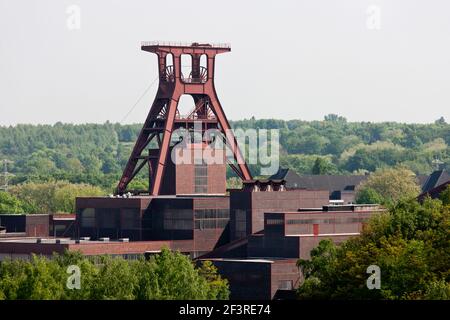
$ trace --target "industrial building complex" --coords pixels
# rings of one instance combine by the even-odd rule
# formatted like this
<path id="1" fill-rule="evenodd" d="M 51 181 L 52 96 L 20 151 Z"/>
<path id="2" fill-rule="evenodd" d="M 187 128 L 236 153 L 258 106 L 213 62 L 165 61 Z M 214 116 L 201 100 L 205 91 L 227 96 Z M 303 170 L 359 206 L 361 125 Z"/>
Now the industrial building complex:
<path id="1" fill-rule="evenodd" d="M 155 254 L 165 247 L 185 253 L 196 261 L 211 260 L 222 276 L 229 280 L 232 299 L 287 299 L 301 282 L 302 277 L 296 263 L 299 258 L 308 259 L 311 250 L 324 238 L 339 243 L 351 237 L 359 235 L 368 219 L 383 210 L 379 205 L 354 205 L 356 187 L 368 176 L 326 176 L 322 175 L 300 176 L 287 168 L 281 168 L 274 175 L 263 178 L 254 178 L 247 165 L 219 101 L 214 84 L 215 56 L 231 50 L 229 45 L 195 43 L 181 44 L 153 42 L 143 43 L 142 50 L 156 54 L 159 73 L 159 86 L 156 97 L 130 156 L 114 195 L 102 197 L 82 197 L 76 199 L 76 212 L 72 215 L 37 214 L 33 215 L 0 215 L 0 258 L 26 258 L 33 254 L 50 255 L 67 251 L 78 251 L 89 256 L 108 254 L 130 259 Z M 219 156 L 223 161 L 212 162 L 204 158 L 205 151 L 219 139 L 207 136 L 210 130 L 222 132 L 221 141 L 231 153 L 231 160 Z M 418 177 L 425 193 L 432 191 L 450 180 L 447 173 L 438 170 L 429 177 Z M 144 169 L 148 172 L 149 186 L 147 190 L 134 190 L 129 188 L 131 181 Z M 191 95 L 195 104 L 189 114 L 183 116 L 177 108 L 181 95 Z M 243 181 L 241 189 L 226 189 L 227 165 Z M 183 129 L 192 137 L 197 134 L 203 138 L 193 141 L 174 139 L 173 131 Z M 179 162 L 171 156 L 180 144 L 191 161 Z M 181 67 L 181 59 L 185 54 L 191 59 L 191 69 L 187 74 Z"/>

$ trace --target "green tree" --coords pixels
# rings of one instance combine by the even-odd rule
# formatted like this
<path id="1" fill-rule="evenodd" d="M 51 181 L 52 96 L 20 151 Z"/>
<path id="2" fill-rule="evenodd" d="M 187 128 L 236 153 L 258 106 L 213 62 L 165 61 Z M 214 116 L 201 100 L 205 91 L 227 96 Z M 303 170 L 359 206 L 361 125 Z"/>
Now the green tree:
<path id="1" fill-rule="evenodd" d="M 211 261 L 203 261 L 200 266 L 199 271 L 200 276 L 204 278 L 208 282 L 209 288 L 208 292 L 207 299 L 211 299 L 226 300 L 229 298 L 228 281 L 222 278 L 218 273 L 217 268 L 213 265 Z"/>
<path id="2" fill-rule="evenodd" d="M 70 174 L 75 174 L 82 173 L 84 170 L 84 168 L 80 160 L 76 158 L 70 157 L 72 158 L 67 158 L 63 163 L 63 168 Z"/>
<path id="3" fill-rule="evenodd" d="M 359 190 L 356 196 L 356 203 L 361 204 L 379 204 L 384 202 L 384 200 L 382 196 L 376 191 L 373 188 L 369 187 L 364 187 Z"/>
<path id="4" fill-rule="evenodd" d="M 448 232 L 450 224 L 450 207 L 443 205 L 441 201 L 428 199 L 421 204 L 414 200 L 400 201 L 387 212 L 374 216 L 359 237 L 352 238 L 337 246 L 329 240 L 322 241 L 317 248 L 312 251 L 310 260 L 299 260 L 298 264 L 306 278 L 298 290 L 299 297 L 303 299 L 312 299 L 316 298 L 329 299 L 449 299 L 450 272 L 448 267 L 450 263 L 450 233 Z M 369 265 L 376 265 L 381 268 L 381 290 L 369 290 L 366 285 L 367 276 L 366 271 Z"/>
<path id="5" fill-rule="evenodd" d="M 321 157 L 317 157 L 314 163 L 312 170 L 312 174 L 317 175 L 330 174 L 334 172 L 336 170 L 335 169 L 332 163 L 331 163 L 326 159 Z"/>
<path id="6" fill-rule="evenodd" d="M 443 125 L 447 124 L 445 119 L 442 115 L 440 118 L 435 121 L 435 124 L 442 125 Z"/>
<path id="7" fill-rule="evenodd" d="M 24 212 L 21 201 L 15 197 L 15 196 L 4 191 L 0 191 L 0 213 L 13 214 L 22 213 Z"/>
<path id="8" fill-rule="evenodd" d="M 118 299 L 227 299 L 229 294 L 227 281 L 221 278 L 212 264 L 207 262 L 196 268 L 190 258 L 177 252 L 173 252 L 164 248 L 161 253 L 147 260 L 142 257 L 136 260 L 130 261 L 120 257 L 102 256 L 88 259 L 77 252 L 67 252 L 62 255 L 55 254 L 51 259 L 44 257 L 33 256 L 31 260 L 3 260 L 0 264 L 0 299 L 32 299 L 36 300 L 47 299 L 95 300 Z M 67 268 L 71 265 L 77 265 L 80 269 L 81 288 L 77 290 L 68 289 L 66 285 L 68 277 Z"/>
<path id="9" fill-rule="evenodd" d="M 121 258 L 113 258 L 105 256 L 101 261 L 98 273 L 95 279 L 95 283 L 92 289 L 91 299 L 100 300 L 109 300 L 113 299 L 124 300 L 131 300 L 135 298 L 134 294 L 135 288 L 138 284 L 138 276 L 133 271 L 133 269 L 129 262 Z"/>
<path id="10" fill-rule="evenodd" d="M 62 280 L 64 276 L 63 271 L 52 261 L 44 257 L 40 257 L 33 255 L 30 261 L 19 260 L 13 261 L 3 261 L 0 264 L 0 291 L 5 299 L 18 299 L 41 300 L 61 299 L 64 293 L 64 283 Z"/>
<path id="11" fill-rule="evenodd" d="M 450 205 L 450 185 L 448 185 L 444 191 L 440 194 L 440 199 L 443 203 L 445 205 Z"/>
<path id="12" fill-rule="evenodd" d="M 329 114 L 324 116 L 324 121 L 339 122 L 344 122 L 344 123 L 348 120 L 344 117 L 340 116 L 336 114 Z"/>
<path id="13" fill-rule="evenodd" d="M 169 299 L 173 300 L 186 299 L 206 299 L 208 296 L 208 285 L 205 279 L 201 278 L 189 258 L 177 252 L 173 253 L 166 249 L 163 249 L 159 255 L 154 256 L 151 260 L 155 265 L 155 273 L 158 280 L 158 288 L 156 295 L 158 299 Z"/>
<path id="14" fill-rule="evenodd" d="M 444 119 L 428 124 L 349 122 L 337 115 L 327 115 L 324 121 L 314 121 L 267 119 L 247 119 L 229 122 L 233 128 L 254 129 L 279 129 L 281 150 L 280 165 L 287 166 L 300 174 L 310 174 L 316 157 L 326 157 L 334 169 L 332 173 L 351 173 L 365 170 L 373 172 L 382 167 L 391 167 L 401 164 L 417 174 L 429 174 L 433 168 L 432 159 L 438 157 L 444 162 L 442 168 L 450 169 L 450 125 Z M 73 183 L 84 183 L 99 186 L 108 192 L 112 192 L 127 162 L 137 136 L 141 128 L 141 124 L 124 125 L 107 123 L 101 124 L 82 124 L 78 125 L 58 123 L 54 125 L 19 125 L 0 128 L 0 155 L 6 156 L 15 162 L 9 168 L 16 176 L 10 180 L 14 184 L 32 182 L 39 183 L 63 180 Z M 146 174 L 138 174 L 135 187 L 140 188 L 149 183 Z M 251 167 L 255 174 L 260 169 L 257 164 Z M 227 177 L 232 177 L 231 171 L 227 171 Z"/>
<path id="15" fill-rule="evenodd" d="M 242 180 L 240 178 L 234 177 L 230 177 L 232 178 L 228 178 L 226 182 L 227 186 L 227 188 L 232 189 L 240 189 L 242 186 Z"/>
<path id="16" fill-rule="evenodd" d="M 75 198 L 79 196 L 98 196 L 106 194 L 101 188 L 84 184 L 74 184 L 64 181 L 59 181 L 57 182 L 35 183 L 33 182 L 17 185 L 11 188 L 11 193 L 17 197 L 23 204 L 24 210 L 28 213 L 51 213 L 60 212 L 73 213 L 75 209 Z"/>
<path id="17" fill-rule="evenodd" d="M 418 184 L 414 173 L 408 169 L 401 167 L 397 167 L 395 168 L 385 168 L 377 170 L 375 173 L 371 174 L 367 180 L 358 187 L 356 198 L 361 199 L 386 203 L 392 203 L 401 199 L 414 198 L 420 193 L 420 188 Z M 375 198 L 370 199 L 366 198 L 369 194 L 370 195 Z"/>
<path id="18" fill-rule="evenodd" d="M 69 213 L 75 213 L 75 201 L 76 197 L 97 196 L 101 196 L 106 193 L 99 187 L 85 184 L 65 184 L 55 188 L 53 199 L 53 207 L 55 211 Z"/>

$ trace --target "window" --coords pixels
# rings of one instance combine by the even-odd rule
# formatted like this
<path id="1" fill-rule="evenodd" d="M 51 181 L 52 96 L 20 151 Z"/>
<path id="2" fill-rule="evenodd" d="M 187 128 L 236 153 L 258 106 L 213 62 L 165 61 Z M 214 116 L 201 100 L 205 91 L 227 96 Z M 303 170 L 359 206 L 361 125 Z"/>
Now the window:
<path id="1" fill-rule="evenodd" d="M 208 229 L 225 228 L 229 220 L 229 209 L 197 209 L 194 211 L 195 223 L 195 229 Z"/>
<path id="2" fill-rule="evenodd" d="M 217 209 L 217 218 L 224 218 L 228 219 L 230 218 L 230 214 L 229 209 Z"/>
<path id="3" fill-rule="evenodd" d="M 96 209 L 96 213 L 98 216 L 99 223 L 99 228 L 110 229 L 114 229 L 118 227 L 119 209 L 107 208 L 102 208 L 100 209 Z"/>
<path id="4" fill-rule="evenodd" d="M 193 221 L 192 214 L 190 210 L 182 209 L 168 209 L 168 211 L 164 211 L 164 220 L 163 222 L 165 230 L 193 230 Z"/>
<path id="5" fill-rule="evenodd" d="M 139 209 L 122 209 L 121 215 L 122 213 L 121 227 L 122 229 L 127 230 L 137 229 L 139 228 L 139 224 L 140 216 Z"/>
<path id="6" fill-rule="evenodd" d="M 282 225 L 284 224 L 284 220 L 283 219 L 279 219 L 269 218 L 271 219 L 266 219 L 266 224 L 269 225 Z"/>
<path id="7" fill-rule="evenodd" d="M 195 180 L 194 186 L 195 188 L 195 193 L 207 193 L 208 189 L 208 179 L 207 164 L 203 162 L 202 164 L 196 164 L 194 165 L 195 175 L 194 174 Z"/>
<path id="8" fill-rule="evenodd" d="M 241 238 L 246 236 L 247 230 L 246 217 L 247 213 L 246 210 L 238 209 L 235 212 L 235 237 L 237 238 Z"/>
<path id="9" fill-rule="evenodd" d="M 82 210 L 81 215 L 81 226 L 84 227 L 88 228 L 95 227 L 95 209 L 91 208 L 86 208 Z"/>

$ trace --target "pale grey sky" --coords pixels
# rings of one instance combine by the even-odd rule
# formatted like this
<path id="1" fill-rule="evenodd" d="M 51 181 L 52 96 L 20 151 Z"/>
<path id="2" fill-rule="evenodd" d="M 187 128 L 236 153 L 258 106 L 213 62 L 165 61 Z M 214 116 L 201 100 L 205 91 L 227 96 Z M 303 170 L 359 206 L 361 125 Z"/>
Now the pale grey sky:
<path id="1" fill-rule="evenodd" d="M 90 122 L 121 121 L 136 101 L 157 75 L 156 56 L 140 50 L 140 41 L 152 40 L 231 42 L 233 52 L 217 57 L 216 85 L 221 101 L 229 118 L 235 120 L 249 117 L 316 120 L 329 113 L 337 113 L 353 121 L 370 121 L 431 122 L 442 116 L 450 121 L 450 0 L 302 0 L 253 1 L 177 0 L 166 1 L 46 0 L 0 0 L 0 125 L 23 123 Z M 123 122 L 143 122 L 157 90 L 155 84 Z M 67 7 L 77 5 L 81 10 L 80 30 L 70 30 L 67 26 Z M 380 29 L 369 29 L 366 22 L 375 16 L 366 10 L 373 4 L 380 9 Z"/>

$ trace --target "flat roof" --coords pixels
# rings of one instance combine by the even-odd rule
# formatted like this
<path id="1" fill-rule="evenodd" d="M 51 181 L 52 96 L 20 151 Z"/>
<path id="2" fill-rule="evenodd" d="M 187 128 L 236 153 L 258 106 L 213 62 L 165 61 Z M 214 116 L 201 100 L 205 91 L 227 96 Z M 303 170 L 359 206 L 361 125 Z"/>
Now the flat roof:
<path id="1" fill-rule="evenodd" d="M 16 238 L 0 238 L 0 243 L 32 243 L 36 244 L 38 239 L 41 239 L 41 242 L 38 244 L 55 244 L 57 239 L 63 242 L 61 244 L 65 243 L 63 244 L 75 243 L 75 240 L 73 240 L 66 238 L 46 238 L 26 237 L 20 237 Z"/>
<path id="2" fill-rule="evenodd" d="M 207 198 L 215 198 L 219 197 L 224 198 L 229 196 L 225 194 L 181 194 L 177 195 L 160 195 L 156 196 L 144 195 L 140 195 L 122 196 L 88 196 L 76 197 L 82 199 L 113 199 L 117 200 L 128 199 L 146 199 L 144 200 L 151 199 L 184 199 Z"/>
<path id="3" fill-rule="evenodd" d="M 299 259 L 294 258 L 290 258 L 270 257 L 249 257 L 247 258 L 201 258 L 197 260 L 217 261 L 230 262 L 252 263 L 268 263 L 272 264 L 276 262 L 284 261 L 287 262 L 295 260 L 295 261 Z"/>
<path id="4" fill-rule="evenodd" d="M 366 210 L 346 211 L 293 211 L 281 212 L 275 211 L 265 212 L 265 214 L 283 214 L 287 215 L 300 214 L 298 215 L 307 214 L 331 214 L 352 213 L 365 213 L 382 212 L 387 210 L 382 209 L 378 209 L 376 210 Z"/>
<path id="5" fill-rule="evenodd" d="M 360 235 L 359 231 L 358 233 L 338 233 L 320 234 L 316 234 L 318 235 L 312 234 L 286 234 L 285 237 L 325 237 L 344 236 L 356 236 Z"/>
<path id="6" fill-rule="evenodd" d="M 114 240 L 103 241 L 99 240 L 76 240 L 68 238 L 52 238 L 46 237 L 48 238 L 30 237 L 18 237 L 16 238 L 0 238 L 0 243 L 22 243 L 47 244 L 98 244 L 117 243 L 121 243 L 126 244 L 131 242 L 129 242 Z M 39 238 L 41 241 L 40 243 L 36 242 Z M 61 241 L 61 243 L 56 243 L 57 240 Z M 138 241 L 133 241 L 136 242 Z"/>

